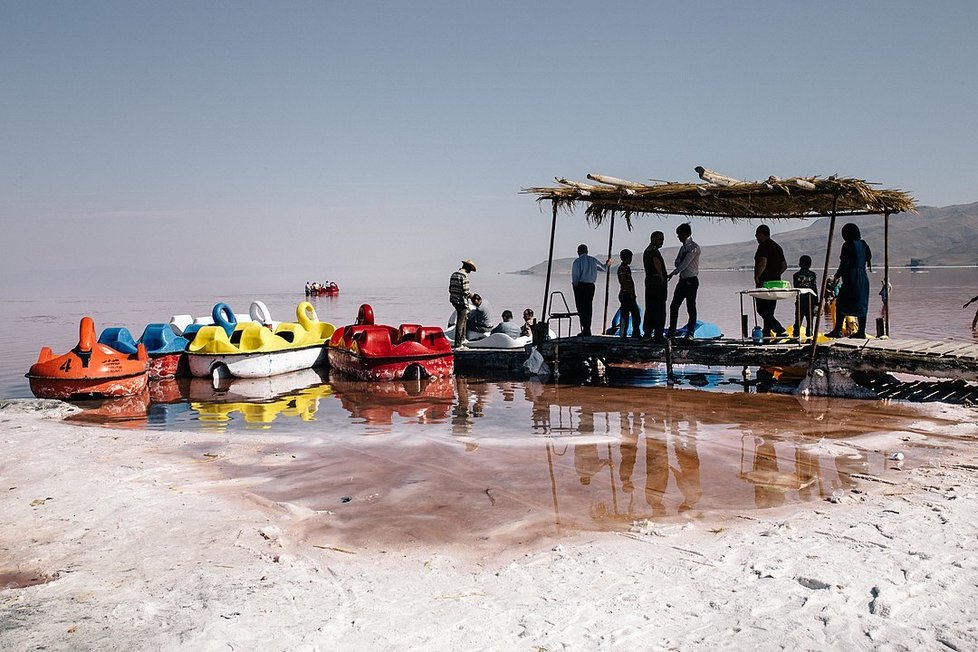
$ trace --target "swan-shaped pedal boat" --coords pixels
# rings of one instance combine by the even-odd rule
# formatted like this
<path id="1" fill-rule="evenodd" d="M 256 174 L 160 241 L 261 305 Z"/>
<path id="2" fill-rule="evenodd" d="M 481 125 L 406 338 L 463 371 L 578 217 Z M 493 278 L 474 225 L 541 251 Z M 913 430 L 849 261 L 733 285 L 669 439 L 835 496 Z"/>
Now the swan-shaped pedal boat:
<path id="1" fill-rule="evenodd" d="M 319 320 L 314 307 L 304 300 L 296 307 L 297 322 L 284 322 L 275 327 L 256 322 L 233 323 L 224 315 L 233 315 L 224 303 L 220 311 L 215 306 L 216 325 L 200 327 L 188 348 L 187 355 L 191 374 L 197 377 L 210 377 L 215 381 L 231 377 L 246 378 L 261 378 L 313 367 L 326 361 L 324 345 L 334 331 L 334 325 Z"/>
<path id="2" fill-rule="evenodd" d="M 80 321 L 78 344 L 70 352 L 55 357 L 50 347 L 42 347 L 37 360 L 26 375 L 33 394 L 39 398 L 69 399 L 76 398 L 99 398 L 128 396 L 141 393 L 147 388 L 148 379 L 149 357 L 143 345 L 138 345 L 135 352 L 131 354 L 122 353 L 106 345 L 97 342 L 94 322 L 91 317 L 85 316 Z"/>
<path id="3" fill-rule="evenodd" d="M 329 343 L 328 354 L 331 367 L 359 379 L 374 381 L 451 376 L 454 370 L 454 358 L 451 345 L 442 328 L 415 324 L 402 324 L 398 327 L 374 324 L 374 311 L 370 305 L 364 303 L 360 308 L 356 323 L 335 330 Z"/>

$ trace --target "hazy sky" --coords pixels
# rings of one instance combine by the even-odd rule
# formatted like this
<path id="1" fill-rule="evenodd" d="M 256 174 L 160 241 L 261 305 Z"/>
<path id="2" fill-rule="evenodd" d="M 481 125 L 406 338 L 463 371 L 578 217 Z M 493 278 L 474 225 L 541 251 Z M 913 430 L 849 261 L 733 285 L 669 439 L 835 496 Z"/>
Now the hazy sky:
<path id="1" fill-rule="evenodd" d="M 487 274 L 524 268 L 546 258 L 550 216 L 519 189 L 597 172 L 625 178 L 694 181 L 696 164 L 742 179 L 838 173 L 909 191 L 924 205 L 943 205 L 978 201 L 978 73 L 977 2 L 525 2 L 139 2 L 0 0 L 0 238 L 0 297 L 58 286 L 79 295 L 196 281 L 219 292 L 224 284 L 285 290 L 305 282 L 376 273 L 401 280 L 412 272 L 451 274 L 461 257 L 473 257 Z M 588 229 L 580 212 L 559 220 L 557 256 L 572 256 L 579 241 L 607 247 L 607 227 Z M 754 227 L 695 222 L 695 237 L 705 244 L 749 238 Z M 615 245 L 643 248 L 652 229 L 672 230 L 678 219 L 643 218 L 633 233 L 622 232 Z"/>

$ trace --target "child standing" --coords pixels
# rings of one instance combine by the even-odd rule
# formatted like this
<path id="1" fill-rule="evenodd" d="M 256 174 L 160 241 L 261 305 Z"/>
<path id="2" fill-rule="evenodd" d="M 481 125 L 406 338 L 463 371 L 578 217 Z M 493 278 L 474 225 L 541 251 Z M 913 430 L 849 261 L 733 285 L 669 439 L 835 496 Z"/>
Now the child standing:
<path id="1" fill-rule="evenodd" d="M 637 303 L 634 283 L 630 266 L 634 253 L 629 249 L 623 249 L 620 253 L 621 263 L 618 268 L 617 275 L 620 286 L 619 298 L 620 304 L 620 333 L 621 337 L 627 337 L 629 332 L 629 317 L 631 320 L 632 336 L 638 338 L 642 336 L 639 309 Z"/>
<path id="2" fill-rule="evenodd" d="M 800 327 L 804 320 L 806 327 L 806 335 L 813 335 L 814 308 L 818 305 L 817 288 L 817 276 L 811 269 L 812 259 L 807 255 L 802 255 L 799 260 L 799 270 L 793 274 L 793 287 L 799 289 L 808 289 L 816 294 L 811 294 L 807 292 L 800 294 L 797 306 L 794 325 L 795 337 L 801 337 Z"/>

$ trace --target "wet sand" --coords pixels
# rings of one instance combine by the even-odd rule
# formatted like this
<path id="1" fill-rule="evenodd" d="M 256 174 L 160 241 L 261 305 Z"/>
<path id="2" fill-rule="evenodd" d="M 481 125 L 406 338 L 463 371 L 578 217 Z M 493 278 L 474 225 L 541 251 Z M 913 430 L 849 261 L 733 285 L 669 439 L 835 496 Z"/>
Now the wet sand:
<path id="1" fill-rule="evenodd" d="M 467 436 L 454 445 L 412 440 L 401 431 L 355 443 L 347 452 L 302 437 L 227 433 L 148 432 L 76 425 L 58 420 L 66 410 L 25 401 L 0 409 L 0 560 L 0 642 L 2 649 L 406 649 L 464 647 L 477 649 L 742 648 L 970 649 L 978 643 L 972 607 L 978 594 L 978 565 L 971 552 L 978 524 L 974 410 L 936 405 L 908 409 L 901 428 L 886 432 L 871 428 L 872 402 L 846 421 L 864 434 L 846 440 L 846 454 L 859 450 L 869 466 L 851 473 L 830 464 L 840 450 L 811 448 L 817 470 L 790 446 L 777 455 L 778 472 L 761 462 L 746 502 L 724 503 L 732 484 L 705 465 L 728 466 L 727 457 L 699 448 L 699 497 L 676 477 L 692 469 L 682 422 L 662 440 L 649 422 L 634 435 L 611 432 L 612 463 L 599 465 L 609 443 L 594 441 L 600 460 L 590 484 L 580 484 L 580 470 L 592 468 L 568 449 L 554 469 L 552 493 L 546 446 L 516 446 Z M 630 437 L 636 442 L 632 524 L 621 493 L 612 503 L 610 473 L 630 464 Z M 845 486 L 827 493 L 811 482 L 808 499 L 794 499 L 806 474 Z M 908 451 L 903 470 L 888 469 L 882 457 L 894 449 Z M 670 456 L 665 492 L 655 493 L 664 475 L 655 462 L 663 444 Z M 756 503 L 753 486 L 786 497 L 782 504 Z M 504 452 L 483 465 L 475 455 L 497 447 Z M 667 511 L 660 519 L 646 500 L 651 494 Z M 500 482 L 525 477 L 525 485 Z M 603 494 L 589 492 L 604 481 Z M 555 526 L 554 494 L 560 515 Z"/>

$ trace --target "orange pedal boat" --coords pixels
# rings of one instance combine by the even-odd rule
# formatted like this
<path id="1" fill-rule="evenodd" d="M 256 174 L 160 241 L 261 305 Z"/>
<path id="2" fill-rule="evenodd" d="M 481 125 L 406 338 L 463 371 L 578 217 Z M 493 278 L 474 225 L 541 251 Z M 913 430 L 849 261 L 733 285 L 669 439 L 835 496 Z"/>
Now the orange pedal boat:
<path id="1" fill-rule="evenodd" d="M 31 391 L 37 398 L 53 398 L 58 399 L 115 397 L 139 394 L 147 387 L 150 360 L 144 346 L 140 343 L 135 354 L 123 354 L 108 346 L 97 343 L 94 321 L 86 315 L 80 322 L 78 345 L 68 353 L 55 357 L 50 347 L 42 347 L 37 361 L 26 375 L 29 380 Z"/>

